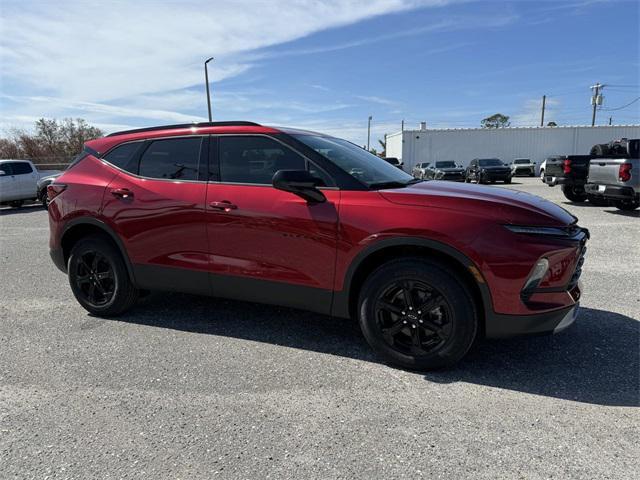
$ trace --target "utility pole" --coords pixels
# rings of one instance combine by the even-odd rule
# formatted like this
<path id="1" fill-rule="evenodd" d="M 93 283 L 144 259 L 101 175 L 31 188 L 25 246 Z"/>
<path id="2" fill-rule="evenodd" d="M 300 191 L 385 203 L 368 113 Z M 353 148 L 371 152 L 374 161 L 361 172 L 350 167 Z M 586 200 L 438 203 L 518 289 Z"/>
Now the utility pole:
<path id="1" fill-rule="evenodd" d="M 372 116 L 369 116 L 368 119 L 368 123 L 367 142 L 367 150 L 370 151 L 370 133 Z"/>
<path id="2" fill-rule="evenodd" d="M 545 110 L 546 102 L 546 95 L 543 95 L 542 100 L 541 122 L 540 125 L 542 128 L 544 125 Z"/>
<path id="3" fill-rule="evenodd" d="M 612 125 L 612 117 L 609 117 L 609 125 Z"/>
<path id="4" fill-rule="evenodd" d="M 404 118 L 401 122 L 401 132 L 404 132 L 404 122 L 405 124 Z"/>
<path id="5" fill-rule="evenodd" d="M 597 106 L 602 106 L 603 102 L 603 98 L 600 92 L 606 85 L 598 83 L 596 85 L 589 87 L 595 92 L 591 98 L 591 102 L 593 107 L 592 114 L 592 127 L 595 126 L 596 114 Z"/>
<path id="6" fill-rule="evenodd" d="M 209 122 L 212 122 L 212 115 L 211 106 L 210 93 L 209 84 L 208 69 L 207 64 L 215 58 L 211 57 L 204 62 L 205 71 L 206 93 L 207 97 L 208 115 Z"/>

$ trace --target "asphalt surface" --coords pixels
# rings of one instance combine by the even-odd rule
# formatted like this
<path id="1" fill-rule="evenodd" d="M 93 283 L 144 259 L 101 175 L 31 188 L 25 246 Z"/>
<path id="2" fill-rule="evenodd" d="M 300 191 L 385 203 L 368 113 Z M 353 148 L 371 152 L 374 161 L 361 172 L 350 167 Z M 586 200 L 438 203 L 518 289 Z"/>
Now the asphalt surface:
<path id="1" fill-rule="evenodd" d="M 66 277 L 55 269 L 48 256 L 48 224 L 41 206 L 0 212 L 0 478 L 323 478 L 464 478 L 485 479 L 508 478 L 637 478 L 640 467 L 640 327 L 640 217 L 608 208 L 566 204 L 559 188 L 548 188 L 535 179 L 519 179 L 510 187 L 530 191 L 556 201 L 580 218 L 593 234 L 583 275 L 583 307 L 577 323 L 560 335 L 482 342 L 454 369 L 426 374 L 405 372 L 377 362 L 354 323 L 282 308 L 174 294 L 154 294 L 122 319 L 106 320 L 89 316 L 73 299 Z"/>

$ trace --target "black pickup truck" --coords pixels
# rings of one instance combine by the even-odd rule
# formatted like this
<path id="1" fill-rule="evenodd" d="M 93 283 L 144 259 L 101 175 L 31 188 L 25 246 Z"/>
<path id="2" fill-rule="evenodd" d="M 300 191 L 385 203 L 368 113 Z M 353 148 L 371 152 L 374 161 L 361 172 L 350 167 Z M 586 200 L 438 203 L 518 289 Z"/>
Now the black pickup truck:
<path id="1" fill-rule="evenodd" d="M 561 185 L 562 190 L 566 198 L 573 202 L 582 202 L 588 199 L 585 187 L 588 177 L 589 165 L 592 155 L 567 155 L 546 158 L 546 168 L 544 172 L 544 182 L 550 186 Z"/>

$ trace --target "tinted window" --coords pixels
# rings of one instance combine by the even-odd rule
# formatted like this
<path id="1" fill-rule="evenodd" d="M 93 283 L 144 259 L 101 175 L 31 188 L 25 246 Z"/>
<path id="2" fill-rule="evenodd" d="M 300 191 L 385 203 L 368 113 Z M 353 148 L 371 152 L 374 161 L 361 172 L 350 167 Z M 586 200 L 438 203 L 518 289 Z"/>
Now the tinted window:
<path id="1" fill-rule="evenodd" d="M 456 167 L 455 162 L 451 161 L 442 161 L 440 162 L 436 162 L 436 168 L 454 168 Z"/>
<path id="2" fill-rule="evenodd" d="M 502 166 L 503 164 L 501 160 L 497 159 L 480 159 L 479 162 L 480 166 Z"/>
<path id="3" fill-rule="evenodd" d="M 13 174 L 13 170 L 11 166 L 11 163 L 7 162 L 8 163 L 4 163 L 0 164 L 0 170 L 4 171 L 5 173 L 5 175 L 11 175 Z"/>
<path id="4" fill-rule="evenodd" d="M 11 164 L 13 175 L 15 175 L 28 174 L 33 172 L 33 170 L 30 164 L 25 162 L 15 162 Z"/>
<path id="5" fill-rule="evenodd" d="M 516 159 L 514 162 L 514 164 L 529 164 L 530 162 L 530 160 L 528 159 Z"/>
<path id="6" fill-rule="evenodd" d="M 355 178 L 373 188 L 380 184 L 387 184 L 391 182 L 395 184 L 407 184 L 414 181 L 413 177 L 393 165 L 350 142 L 338 138 L 304 134 L 306 135 L 294 135 L 298 140 L 305 144 Z"/>
<path id="7" fill-rule="evenodd" d="M 267 137 L 251 136 L 229 136 L 219 138 L 219 153 L 221 182 L 260 184 L 271 184 L 273 176 L 278 170 L 306 170 L 306 162 L 305 158 L 276 141 Z M 311 168 L 312 173 L 318 173 Z"/>
<path id="8" fill-rule="evenodd" d="M 137 165 L 134 164 L 135 154 L 141 146 L 142 142 L 135 142 L 131 143 L 127 143 L 117 146 L 106 154 L 103 158 L 109 163 L 122 169 L 133 173 L 137 173 Z M 74 163 L 78 161 L 77 159 Z"/>
<path id="9" fill-rule="evenodd" d="M 184 138 L 170 139 L 153 141 L 145 151 L 140 159 L 139 170 L 139 174 L 146 177 L 162 179 L 189 180 L 198 180 L 198 168 L 202 138 L 198 137 Z"/>

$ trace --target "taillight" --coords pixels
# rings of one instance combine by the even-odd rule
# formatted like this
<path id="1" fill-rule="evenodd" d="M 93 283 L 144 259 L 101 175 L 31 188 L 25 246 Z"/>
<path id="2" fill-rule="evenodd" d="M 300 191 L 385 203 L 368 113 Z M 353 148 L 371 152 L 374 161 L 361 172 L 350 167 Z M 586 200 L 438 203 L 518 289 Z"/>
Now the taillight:
<path id="1" fill-rule="evenodd" d="M 569 174 L 571 171 L 571 160 L 569 159 L 565 159 L 563 162 L 563 170 L 565 174 Z"/>
<path id="2" fill-rule="evenodd" d="M 632 165 L 630 164 L 621 164 L 619 168 L 619 180 L 623 182 L 629 181 L 631 178 L 631 173 Z"/>
<path id="3" fill-rule="evenodd" d="M 47 186 L 47 196 L 49 201 L 53 200 L 53 199 L 64 191 L 67 187 L 67 185 L 63 184 L 53 183 Z"/>

